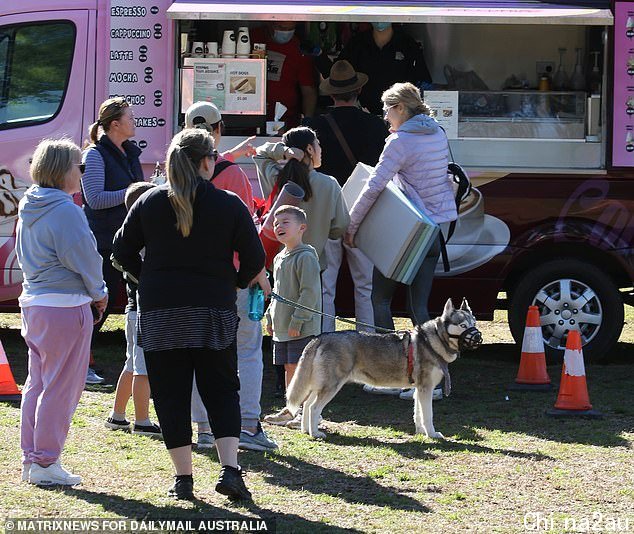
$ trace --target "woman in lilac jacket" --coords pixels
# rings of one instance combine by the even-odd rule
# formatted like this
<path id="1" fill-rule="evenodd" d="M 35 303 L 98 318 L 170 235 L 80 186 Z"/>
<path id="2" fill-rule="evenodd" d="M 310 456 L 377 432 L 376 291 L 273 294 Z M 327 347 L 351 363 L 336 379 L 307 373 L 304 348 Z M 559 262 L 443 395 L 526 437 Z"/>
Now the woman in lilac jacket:
<path id="1" fill-rule="evenodd" d="M 412 83 L 396 83 L 382 94 L 384 116 L 389 123 L 392 134 L 388 137 L 378 163 L 371 175 L 367 184 L 351 210 L 351 221 L 346 236 L 346 242 L 353 247 L 355 234 L 360 224 L 389 181 L 393 180 L 416 206 L 438 224 L 455 220 L 457 216 L 453 190 L 447 174 L 448 158 L 448 142 L 445 133 L 431 116 L 429 107 L 422 101 L 419 90 Z M 430 249 L 414 279 L 408 292 L 408 309 L 414 324 L 420 324 L 429 320 L 428 300 L 441 248 L 440 236 Z M 372 298 L 375 326 L 394 329 L 390 306 L 397 282 L 385 277 L 375 268 L 373 274 Z"/>

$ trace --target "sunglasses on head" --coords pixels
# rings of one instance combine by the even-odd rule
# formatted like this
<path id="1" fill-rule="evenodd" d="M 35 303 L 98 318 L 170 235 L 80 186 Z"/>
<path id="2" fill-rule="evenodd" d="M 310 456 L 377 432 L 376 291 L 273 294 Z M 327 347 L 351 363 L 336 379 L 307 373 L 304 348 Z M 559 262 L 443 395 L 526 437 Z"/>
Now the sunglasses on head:
<path id="1" fill-rule="evenodd" d="M 214 149 L 207 157 L 211 158 L 215 162 L 216 162 L 219 156 L 219 155 L 218 151 Z"/>

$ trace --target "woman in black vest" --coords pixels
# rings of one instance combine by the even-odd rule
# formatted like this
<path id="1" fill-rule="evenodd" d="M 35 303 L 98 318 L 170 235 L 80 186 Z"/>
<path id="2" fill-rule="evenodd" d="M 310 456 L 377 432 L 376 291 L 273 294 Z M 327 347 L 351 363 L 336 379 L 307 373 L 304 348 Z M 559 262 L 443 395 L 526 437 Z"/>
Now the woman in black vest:
<path id="1" fill-rule="evenodd" d="M 103 259 L 103 275 L 110 295 L 108 307 L 101 320 L 95 327 L 94 332 L 97 332 L 110 311 L 111 306 L 115 304 L 122 287 L 122 274 L 113 268 L 110 259 L 114 234 L 124 221 L 126 214 L 124 203 L 125 192 L 130 183 L 144 180 L 139 157 L 142 151 L 130 139 L 135 135 L 135 125 L 133 111 L 123 97 L 105 100 L 100 107 L 97 121 L 91 125 L 89 132 L 91 144 L 84 153 L 85 172 L 82 178 L 82 191 L 84 199 L 84 210 L 91 229 L 97 241 L 98 250 Z M 97 383 L 104 381 L 89 370 L 87 383 Z"/>

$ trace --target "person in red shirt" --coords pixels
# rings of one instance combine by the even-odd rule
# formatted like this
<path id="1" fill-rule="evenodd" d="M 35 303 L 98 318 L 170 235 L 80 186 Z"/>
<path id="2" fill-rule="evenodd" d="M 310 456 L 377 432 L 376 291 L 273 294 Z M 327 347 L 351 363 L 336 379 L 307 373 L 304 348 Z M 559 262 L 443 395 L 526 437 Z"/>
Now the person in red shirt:
<path id="1" fill-rule="evenodd" d="M 267 119 L 273 121 L 276 101 L 288 108 L 286 112 L 281 118 L 285 123 L 285 131 L 300 125 L 302 116 L 309 117 L 313 115 L 317 101 L 317 95 L 314 66 L 311 58 L 303 55 L 300 50 L 300 42 L 295 33 L 295 22 L 275 21 L 264 27 L 254 29 L 252 33 L 252 43 L 266 43 L 267 55 Z"/>

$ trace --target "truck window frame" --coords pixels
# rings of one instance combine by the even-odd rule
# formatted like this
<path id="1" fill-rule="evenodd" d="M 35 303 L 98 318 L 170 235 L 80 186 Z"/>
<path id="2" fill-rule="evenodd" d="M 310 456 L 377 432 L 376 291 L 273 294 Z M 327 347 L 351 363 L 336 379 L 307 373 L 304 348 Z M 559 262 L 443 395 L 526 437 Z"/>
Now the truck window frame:
<path id="1" fill-rule="evenodd" d="M 0 26 L 0 39 L 7 38 L 9 39 L 7 50 L 7 61 L 4 71 L 0 80 L 0 104 L 8 103 L 10 84 L 10 80 L 13 63 L 13 57 L 15 53 L 15 35 L 22 27 L 44 26 L 56 24 L 64 24 L 70 27 L 72 31 L 72 46 L 69 65 L 67 70 L 62 93 L 57 108 L 53 114 L 43 119 L 30 119 L 18 120 L 11 122 L 0 123 L 0 131 L 45 124 L 54 120 L 59 114 L 64 107 L 65 101 L 67 95 L 71 75 L 73 71 L 73 64 L 75 57 L 77 41 L 77 27 L 74 21 L 67 19 L 53 19 L 42 21 L 32 21 Z"/>

